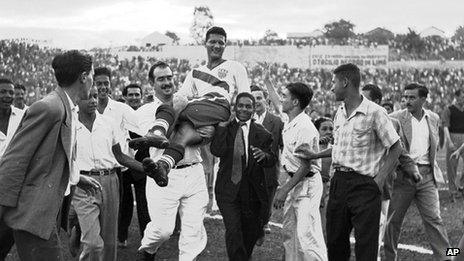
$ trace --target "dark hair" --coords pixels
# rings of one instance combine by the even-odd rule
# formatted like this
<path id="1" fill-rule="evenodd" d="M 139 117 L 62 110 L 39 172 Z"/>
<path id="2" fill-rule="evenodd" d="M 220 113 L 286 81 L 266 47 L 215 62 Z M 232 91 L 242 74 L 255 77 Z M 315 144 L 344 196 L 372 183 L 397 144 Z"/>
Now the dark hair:
<path id="1" fill-rule="evenodd" d="M 299 82 L 295 83 L 291 83 L 286 86 L 286 87 L 294 98 L 298 99 L 299 103 L 301 109 L 305 109 L 308 105 L 311 100 L 313 95 L 313 92 L 306 84 Z"/>
<path id="2" fill-rule="evenodd" d="M 317 119 L 314 123 L 315 126 L 318 131 L 319 131 L 319 129 L 322 124 L 323 123 L 328 121 L 333 122 L 333 120 L 327 117 L 321 117 Z"/>
<path id="3" fill-rule="evenodd" d="M 257 91 L 261 91 L 263 94 L 265 99 L 269 98 L 268 97 L 268 95 L 267 91 L 266 91 L 263 89 L 255 85 L 251 85 L 250 87 L 250 91 L 252 92 Z"/>
<path id="4" fill-rule="evenodd" d="M 256 103 L 254 96 L 251 94 L 247 92 L 243 92 L 239 93 L 236 97 L 235 101 L 235 105 L 237 104 L 239 99 L 242 98 L 249 98 L 253 101 L 252 102 L 254 108 Z"/>
<path id="5" fill-rule="evenodd" d="M 141 96 L 143 93 L 143 91 L 140 85 L 135 83 L 132 83 L 128 85 L 123 88 L 122 93 L 122 94 L 124 97 L 127 96 L 128 89 L 131 88 L 136 88 L 140 89 Z"/>
<path id="6" fill-rule="evenodd" d="M 462 93 L 461 90 L 456 90 L 455 92 L 455 96 L 456 96 L 460 97 Z"/>
<path id="7" fill-rule="evenodd" d="M 393 103 L 389 102 L 385 102 L 380 106 L 384 107 L 387 106 L 391 108 L 391 110 L 394 110 L 394 106 Z"/>
<path id="8" fill-rule="evenodd" d="M 10 79 L 4 78 L 0 78 L 0 84 L 10 84 L 14 85 L 14 84 Z"/>
<path id="9" fill-rule="evenodd" d="M 54 70 L 55 77 L 57 81 L 59 86 L 63 87 L 67 87 L 71 85 L 78 80 L 78 79 L 83 72 L 90 72 L 92 68 L 92 59 L 90 55 L 82 53 L 76 50 L 71 50 L 59 55 L 55 56 L 52 62 L 52 67 Z"/>
<path id="10" fill-rule="evenodd" d="M 337 67 L 333 72 L 338 78 L 339 80 L 343 78 L 346 78 L 354 87 L 359 88 L 361 79 L 360 71 L 358 67 L 351 63 L 347 63 L 349 64 L 344 64 Z"/>
<path id="11" fill-rule="evenodd" d="M 419 97 L 424 97 L 426 98 L 429 92 L 427 88 L 425 86 L 418 83 L 412 83 L 405 86 L 405 90 L 413 90 L 417 89 L 418 91 Z"/>
<path id="12" fill-rule="evenodd" d="M 148 72 L 149 81 L 153 83 L 155 79 L 154 78 L 154 74 L 153 76 L 154 71 L 157 67 L 164 68 L 170 68 L 170 67 L 167 63 L 162 61 L 158 61 L 150 67 L 149 74 Z"/>
<path id="13" fill-rule="evenodd" d="M 379 103 L 381 103 L 383 95 L 381 90 L 377 85 L 373 84 L 367 84 L 361 89 L 364 91 L 369 91 L 370 93 L 370 98 L 373 100 L 371 101 L 379 100 Z"/>
<path id="14" fill-rule="evenodd" d="M 225 31 L 225 30 L 221 27 L 214 26 L 209 29 L 208 30 L 206 33 L 205 41 L 208 41 L 210 35 L 212 34 L 216 34 L 221 35 L 225 37 L 225 40 L 227 40 L 227 35 Z"/>
<path id="15" fill-rule="evenodd" d="M 19 91 L 19 89 L 24 91 L 25 93 L 26 91 L 26 89 L 24 85 L 17 83 L 19 84 L 15 84 L 14 87 L 14 89 L 18 89 Z"/>
<path id="16" fill-rule="evenodd" d="M 100 75 L 104 75 L 109 76 L 107 77 L 111 79 L 111 70 L 109 68 L 105 67 L 99 67 L 95 69 L 94 70 L 94 78 Z"/>

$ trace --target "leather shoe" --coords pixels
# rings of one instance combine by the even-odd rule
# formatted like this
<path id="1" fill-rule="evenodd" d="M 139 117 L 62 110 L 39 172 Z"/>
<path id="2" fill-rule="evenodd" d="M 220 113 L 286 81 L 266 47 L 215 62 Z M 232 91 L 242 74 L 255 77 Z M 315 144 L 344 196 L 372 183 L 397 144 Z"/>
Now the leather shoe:
<path id="1" fill-rule="evenodd" d="M 159 161 L 155 162 L 150 158 L 145 158 L 142 163 L 143 163 L 144 170 L 149 177 L 153 178 L 158 185 L 158 186 L 162 187 L 166 187 L 168 184 L 168 176 L 169 168 L 168 164 L 163 161 Z"/>

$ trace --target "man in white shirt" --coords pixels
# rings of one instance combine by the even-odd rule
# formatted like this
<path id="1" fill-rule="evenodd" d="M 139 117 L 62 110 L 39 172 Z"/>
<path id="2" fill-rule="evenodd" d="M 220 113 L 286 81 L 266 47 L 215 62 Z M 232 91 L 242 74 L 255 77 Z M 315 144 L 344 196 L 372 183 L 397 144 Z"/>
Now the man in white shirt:
<path id="1" fill-rule="evenodd" d="M 227 121 L 230 117 L 230 103 L 232 99 L 237 93 L 244 92 L 250 92 L 249 83 L 246 70 L 243 65 L 237 62 L 223 59 L 222 55 L 226 46 L 227 35 L 223 28 L 217 27 L 211 27 L 206 34 L 206 47 L 208 55 L 208 63 L 188 73 L 183 85 L 179 90 L 174 99 L 174 109 L 181 111 L 178 118 L 178 123 L 173 136 L 170 140 L 170 145 L 165 151 L 162 157 L 156 162 L 146 161 L 145 164 L 147 170 L 150 174 L 160 186 L 166 186 L 168 182 L 168 174 L 171 168 L 175 166 L 183 157 L 184 153 L 184 149 L 187 145 L 198 144 L 205 142 L 212 137 L 214 130 L 213 126 L 221 122 Z M 165 126 L 160 126 L 154 130 L 154 134 L 158 136 L 165 136 L 169 128 L 174 125 L 174 119 L 165 119 Z M 187 104 L 187 99 L 190 100 Z"/>
<path id="2" fill-rule="evenodd" d="M 390 114 L 391 117 L 398 120 L 403 130 L 402 140 L 411 157 L 416 163 L 423 178 L 419 183 L 412 184 L 404 179 L 405 174 L 400 170 L 397 171 L 398 176 L 394 182 L 392 195 L 387 217 L 390 221 L 387 225 L 384 241 L 384 246 L 385 256 L 387 260 L 396 260 L 397 256 L 397 246 L 403 220 L 406 213 L 412 201 L 414 201 L 420 213 L 436 260 L 445 260 L 449 259 L 445 254 L 446 249 L 450 247 L 448 237 L 441 217 L 438 190 L 436 182 L 440 171 L 436 162 L 436 154 L 438 147 L 438 126 L 440 121 L 438 115 L 422 107 L 427 98 L 428 91 L 427 87 L 414 83 L 406 85 L 403 97 L 406 101 L 407 108 Z"/>
<path id="3" fill-rule="evenodd" d="M 134 110 L 129 105 L 114 100 L 109 97 L 111 90 L 111 71 L 105 67 L 100 67 L 95 69 L 94 74 L 94 84 L 98 91 L 98 102 L 97 111 L 101 114 L 113 119 L 113 122 L 116 127 L 116 133 L 123 152 L 127 153 L 128 151 L 127 141 L 128 137 L 128 130 L 141 135 L 147 134 L 139 132 L 139 123 Z"/>
<path id="4" fill-rule="evenodd" d="M 208 202 L 208 195 L 202 162 L 199 146 L 187 146 L 185 150 L 185 156 L 170 172 L 171 181 L 166 187 L 159 187 L 152 178 L 147 178 L 146 192 L 148 208 L 151 221 L 146 227 L 138 255 L 141 260 L 153 260 L 154 255 L 163 242 L 169 239 L 173 231 L 177 213 L 179 213 L 181 221 L 181 229 L 179 243 L 179 260 L 194 260 L 202 252 L 206 245 L 207 237 L 203 222 Z M 145 132 L 163 121 L 157 118 L 160 114 L 167 113 L 165 109 L 169 108 L 173 96 L 174 86 L 171 69 L 165 62 L 158 62 L 152 66 L 149 72 L 149 79 L 155 90 L 154 101 L 143 106 L 137 111 L 141 124 L 141 131 Z M 150 148 L 150 158 L 156 160 L 161 157 L 163 150 Z"/>
<path id="5" fill-rule="evenodd" d="M 117 244 L 117 232 L 119 201 L 119 182 L 116 172 L 119 164 L 138 171 L 143 171 L 142 164 L 122 153 L 115 127 L 111 124 L 112 118 L 96 113 L 97 103 L 97 90 L 93 87 L 87 100 L 80 100 L 79 105 L 79 119 L 76 136 L 77 142 L 77 155 L 76 162 L 81 176 L 91 176 L 101 183 L 102 190 L 90 197 L 85 191 L 77 188 L 72 199 L 72 204 L 77 214 L 82 233 L 81 240 L 83 247 L 79 260 L 116 260 Z"/>
<path id="6" fill-rule="evenodd" d="M 120 187 L 122 187 L 121 199 L 119 211 L 118 228 L 118 246 L 123 247 L 127 247 L 128 231 L 131 222 L 133 213 L 134 201 L 134 197 L 132 191 L 132 186 L 134 187 L 136 207 L 137 211 L 137 218 L 139 226 L 140 235 L 143 236 L 143 231 L 150 220 L 147 207 L 146 195 L 145 191 L 146 179 L 145 173 L 136 171 L 131 169 L 122 171 Z M 126 102 L 126 104 L 136 111 L 140 108 L 142 97 L 142 89 L 140 85 L 133 83 L 124 87 L 122 94 Z M 133 150 L 129 149 L 128 154 L 126 154 L 139 161 L 144 160 L 136 157 L 137 153 Z M 129 137 L 140 137 L 135 133 L 129 132 Z"/>
<path id="7" fill-rule="evenodd" d="M 14 92 L 13 83 L 10 79 L 0 78 L 0 158 L 1 158 L 6 148 L 10 142 L 23 116 L 24 111 L 13 106 L 12 105 Z M 13 234 L 11 229 L 6 226 L 2 225 L 0 227 L 0 260 L 4 260 L 14 243 Z"/>
<path id="8" fill-rule="evenodd" d="M 285 260 L 327 260 L 327 250 L 324 239 L 319 209 L 323 188 L 321 173 L 321 160 L 306 161 L 298 157 L 296 153 L 297 148 L 305 147 L 313 151 L 319 151 L 319 134 L 310 118 L 304 111 L 311 100 L 313 94 L 310 88 L 302 83 L 291 83 L 282 91 L 282 108 L 289 118 L 289 122 L 285 124 L 282 134 L 284 147 L 281 158 L 281 163 L 288 176 L 287 181 L 277 190 L 274 201 L 274 205 L 277 209 L 284 208 L 283 231 L 284 235 Z"/>

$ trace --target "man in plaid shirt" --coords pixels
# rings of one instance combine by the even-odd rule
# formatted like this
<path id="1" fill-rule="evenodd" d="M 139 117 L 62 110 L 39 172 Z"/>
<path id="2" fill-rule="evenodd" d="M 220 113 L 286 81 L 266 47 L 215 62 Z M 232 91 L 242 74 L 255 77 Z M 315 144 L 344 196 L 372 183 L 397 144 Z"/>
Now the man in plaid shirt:
<path id="1" fill-rule="evenodd" d="M 377 260 L 379 225 L 381 206 L 381 191 L 387 177 L 394 169 L 402 148 L 399 137 L 385 110 L 380 106 L 362 96 L 359 89 L 361 79 L 359 68 L 353 64 L 345 64 L 336 68 L 334 72 L 332 92 L 334 92 L 337 101 L 343 101 L 343 105 L 338 108 L 334 122 L 335 131 L 334 136 L 335 140 L 333 147 L 310 156 L 310 158 L 332 157 L 332 163 L 335 170 L 334 176 L 331 181 L 329 199 L 327 210 L 327 243 L 329 260 L 348 260 L 350 256 L 350 245 L 349 238 L 351 230 L 355 229 L 355 248 L 356 260 Z"/>

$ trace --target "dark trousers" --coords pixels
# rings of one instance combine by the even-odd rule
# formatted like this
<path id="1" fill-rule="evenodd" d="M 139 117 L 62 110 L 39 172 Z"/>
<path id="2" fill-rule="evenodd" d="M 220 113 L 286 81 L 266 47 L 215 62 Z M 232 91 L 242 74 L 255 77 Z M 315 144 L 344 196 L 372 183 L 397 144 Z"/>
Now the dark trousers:
<path id="1" fill-rule="evenodd" d="M 356 260 L 360 261 L 364 260 L 368 261 L 377 260 L 380 215 L 381 211 L 381 193 L 373 178 L 353 172 L 342 172 L 336 171 L 334 176 L 331 181 L 327 211 L 327 236 L 328 256 L 329 260 L 349 260 L 350 256 L 350 244 L 349 237 L 352 229 L 354 228 L 355 242 L 356 240 L 355 248 Z"/>
<path id="2" fill-rule="evenodd" d="M 130 225 L 132 217 L 133 211 L 134 200 L 132 191 L 131 186 L 133 183 L 135 191 L 135 196 L 140 235 L 142 236 L 146 226 L 150 221 L 147 205 L 146 194 L 145 195 L 146 187 L 146 177 L 139 179 L 134 179 L 130 171 L 132 170 L 127 170 L 122 173 L 121 177 L 122 191 L 122 196 L 120 202 L 119 214 L 118 231 L 118 240 L 122 242 L 128 239 L 128 229 Z"/>
<path id="3" fill-rule="evenodd" d="M 14 244 L 13 230 L 4 223 L 5 222 L 0 221 L 0 261 L 3 261 L 6 257 Z"/>
<path id="4" fill-rule="evenodd" d="M 62 248 L 60 240 L 56 228 L 55 228 L 51 235 L 50 240 L 45 240 L 28 232 L 19 230 L 14 230 L 13 234 L 17 249 L 20 260 L 27 261 L 60 261 L 64 260 Z"/>
<path id="5" fill-rule="evenodd" d="M 229 260 L 238 261 L 248 261 L 251 256 L 257 240 L 262 234 L 263 226 L 260 215 L 260 207 L 261 203 L 258 201 L 251 201 L 246 204 L 243 204 L 238 200 L 231 202 L 219 200 L 216 202 L 222 215 L 226 231 L 225 233 L 227 254 L 228 254 Z"/>

